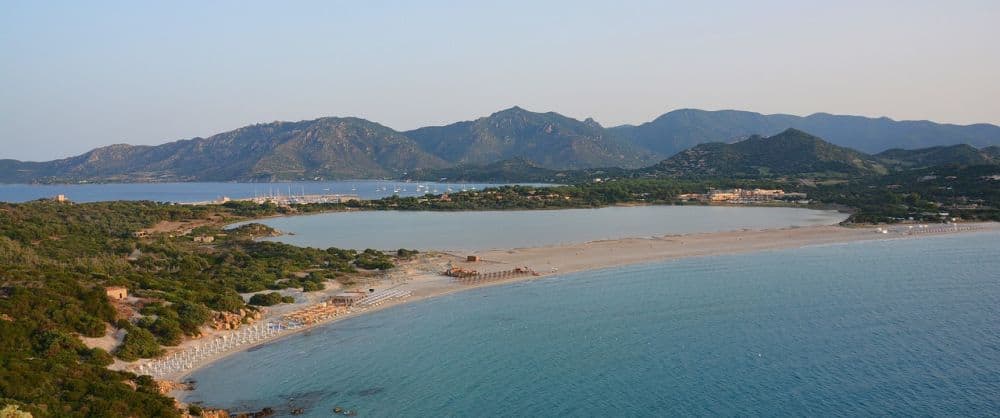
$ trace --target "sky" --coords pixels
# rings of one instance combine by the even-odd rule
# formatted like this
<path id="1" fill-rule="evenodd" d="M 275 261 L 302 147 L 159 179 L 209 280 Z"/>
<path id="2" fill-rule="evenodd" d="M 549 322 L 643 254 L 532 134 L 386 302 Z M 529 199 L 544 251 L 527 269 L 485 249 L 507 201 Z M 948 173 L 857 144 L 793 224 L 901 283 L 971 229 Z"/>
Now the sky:
<path id="1" fill-rule="evenodd" d="M 535 111 L 553 111 L 580 119 L 591 117 L 606 126 L 642 123 L 677 108 L 731 109 L 803 115 L 822 112 L 958 123 L 1000 123 L 1000 2 L 996 1 L 615 1 L 278 1 L 77 1 L 69 2 L 0 0 L 0 159 L 43 160 L 66 157 L 114 143 L 155 144 L 218 133 L 254 123 L 356 115 L 401 130 L 473 119 L 516 105 Z"/>

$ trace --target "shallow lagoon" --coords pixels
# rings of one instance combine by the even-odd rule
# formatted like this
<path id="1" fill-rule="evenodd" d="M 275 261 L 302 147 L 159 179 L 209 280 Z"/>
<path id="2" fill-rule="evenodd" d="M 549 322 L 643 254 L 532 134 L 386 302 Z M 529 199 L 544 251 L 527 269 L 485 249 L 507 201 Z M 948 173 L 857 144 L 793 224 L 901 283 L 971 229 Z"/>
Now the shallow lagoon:
<path id="1" fill-rule="evenodd" d="M 344 212 L 268 219 L 259 221 L 288 234 L 270 240 L 302 246 L 392 250 L 400 248 L 427 250 L 475 250 L 530 247 L 629 237 L 644 237 L 674 234 L 837 224 L 848 216 L 835 211 L 775 207 L 688 206 L 632 206 L 589 209 L 515 211 L 427 212 L 388 211 Z"/>

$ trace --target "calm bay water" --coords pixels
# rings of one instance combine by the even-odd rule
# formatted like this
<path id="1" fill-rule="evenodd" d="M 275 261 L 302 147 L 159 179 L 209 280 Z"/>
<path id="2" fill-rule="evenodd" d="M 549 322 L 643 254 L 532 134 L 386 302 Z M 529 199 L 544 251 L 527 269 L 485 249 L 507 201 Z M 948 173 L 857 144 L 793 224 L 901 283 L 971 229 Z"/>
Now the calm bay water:
<path id="1" fill-rule="evenodd" d="M 428 186 L 431 192 L 444 193 L 450 189 L 457 191 L 472 187 L 480 188 L 497 185 L 481 183 L 459 183 L 405 182 L 370 180 L 354 180 L 350 181 L 267 183 L 228 183 L 210 182 L 188 183 L 147 183 L 42 185 L 28 184 L 0 184 L 0 202 L 22 202 L 64 194 L 74 202 L 86 202 L 120 200 L 147 200 L 180 203 L 213 201 L 224 196 L 234 199 L 276 194 L 286 196 L 290 194 L 356 194 L 365 199 L 375 199 L 397 194 L 401 196 L 417 196 L 425 193 L 425 189 L 417 190 L 416 186 L 420 184 Z"/>
<path id="2" fill-rule="evenodd" d="M 848 216 L 839 212 L 788 208 L 701 206 L 638 206 L 544 211 L 407 212 L 403 211 L 369 212 L 347 212 L 267 219 L 260 222 L 295 235 L 283 235 L 272 240 L 303 246 L 326 248 L 331 246 L 344 248 L 468 250 L 527 247 L 628 237 L 645 237 L 658 235 L 800 226 L 826 225 L 840 223 Z"/>
<path id="3" fill-rule="evenodd" d="M 433 416 L 596 416 L 756 415 L 781 416 L 881 415 L 990 416 L 1000 409 L 1000 233 L 856 243 L 739 255 L 694 258 L 568 275 L 459 293 L 339 322 L 225 359 L 195 373 L 199 388 L 185 399 L 239 410 L 272 406 L 286 415 L 292 407 L 306 407 L 306 416 L 329 416 L 334 405 L 355 409 L 364 417 Z"/>

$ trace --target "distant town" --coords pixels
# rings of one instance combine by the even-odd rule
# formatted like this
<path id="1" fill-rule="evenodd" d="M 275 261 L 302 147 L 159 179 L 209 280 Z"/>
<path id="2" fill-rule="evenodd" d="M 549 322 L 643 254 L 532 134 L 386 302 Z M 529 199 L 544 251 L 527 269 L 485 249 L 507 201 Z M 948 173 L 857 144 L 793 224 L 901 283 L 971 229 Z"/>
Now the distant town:
<path id="1" fill-rule="evenodd" d="M 678 195 L 678 199 L 685 201 L 692 201 L 722 203 L 741 204 L 748 204 L 775 201 L 790 201 L 805 204 L 809 203 L 806 193 L 790 192 L 786 192 L 780 189 L 759 189 L 761 188 L 749 189 L 736 188 L 732 189 L 712 189 L 705 193 L 691 193 Z"/>

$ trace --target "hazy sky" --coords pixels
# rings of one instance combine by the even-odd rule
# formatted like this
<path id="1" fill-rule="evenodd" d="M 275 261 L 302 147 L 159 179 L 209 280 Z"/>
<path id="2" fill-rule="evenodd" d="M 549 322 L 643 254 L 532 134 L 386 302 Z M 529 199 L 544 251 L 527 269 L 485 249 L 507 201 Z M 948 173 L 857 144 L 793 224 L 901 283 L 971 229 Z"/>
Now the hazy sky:
<path id="1" fill-rule="evenodd" d="M 606 126 L 647 121 L 669 110 L 686 107 L 800 114 L 823 112 L 962 123 L 1000 123 L 1000 1 L 743 1 L 721 2 L 510 1 L 496 2 L 177 1 L 67 2 L 0 0 L 0 158 L 43 160 L 72 155 L 110 143 L 155 144 L 197 136 L 205 136 L 257 122 L 308 119 L 323 116 L 360 116 L 400 130 L 472 119 L 516 104 L 534 111 L 555 111 L 576 118 L 593 117 Z"/>

